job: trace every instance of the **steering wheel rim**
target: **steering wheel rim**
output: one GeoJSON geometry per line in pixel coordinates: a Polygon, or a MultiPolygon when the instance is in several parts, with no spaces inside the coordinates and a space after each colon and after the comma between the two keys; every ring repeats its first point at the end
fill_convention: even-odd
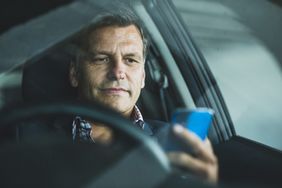
{"type": "MultiPolygon", "coordinates": [[[[133,123],[123,118],[117,113],[112,111],[105,107],[98,104],[87,104],[79,102],[70,101],[66,101],[62,102],[52,101],[54,102],[47,102],[33,103],[23,104],[12,106],[5,108],[0,111],[0,130],[7,127],[9,125],[16,125],[15,121],[16,122],[40,115],[75,115],[82,116],[86,118],[91,118],[108,125],[115,130],[119,131],[123,133],[127,136],[141,144],[142,150],[141,154],[145,150],[149,151],[152,158],[157,162],[163,170],[165,175],[170,172],[170,168],[169,163],[164,153],[156,143],[150,138],[139,130],[133,126],[128,126],[133,123]]],[[[105,179],[109,178],[114,175],[110,172],[100,178],[104,181],[99,181],[99,180],[92,182],[92,185],[104,185],[105,179]]],[[[124,186],[126,182],[121,182],[120,186],[124,186]]],[[[140,151],[137,151],[138,155],[140,155],[140,151]]],[[[120,170],[120,167],[116,168],[120,170]]]]}
{"type": "Polygon", "coordinates": [[[58,101],[54,101],[52,102],[42,102],[24,103],[13,106],[9,106],[1,110],[0,115],[0,130],[5,127],[9,125],[15,125],[15,122],[37,116],[42,115],[54,116],[57,115],[73,115],[82,116],[86,118],[90,118],[109,125],[116,130],[122,131],[123,132],[137,141],[140,142],[146,141],[145,136],[138,131],[132,126],[127,126],[132,122],[122,117],[117,113],[112,110],[105,107],[99,104],[90,104],[81,102],[65,101],[64,102],[58,101]]]}

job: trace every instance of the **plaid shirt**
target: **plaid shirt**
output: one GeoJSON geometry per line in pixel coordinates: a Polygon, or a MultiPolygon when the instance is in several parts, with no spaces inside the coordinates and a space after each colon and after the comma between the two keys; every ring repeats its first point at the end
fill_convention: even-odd
{"type": "MultiPolygon", "coordinates": [[[[91,136],[92,127],[90,123],[78,116],[76,116],[72,123],[72,137],[74,142],[86,142],[95,143],[91,136]]],[[[141,113],[137,106],[135,105],[133,109],[133,111],[131,115],[131,119],[133,122],[133,124],[140,128],[144,130],[144,128],[145,124],[141,113]]]]}

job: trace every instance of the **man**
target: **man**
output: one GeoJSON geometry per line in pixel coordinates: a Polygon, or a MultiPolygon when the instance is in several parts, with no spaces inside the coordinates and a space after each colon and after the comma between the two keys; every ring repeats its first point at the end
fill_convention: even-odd
{"type": "MultiPolygon", "coordinates": [[[[134,124],[143,129],[149,129],[149,125],[145,123],[136,103],[139,97],[141,90],[145,85],[145,72],[144,68],[147,51],[147,40],[136,16],[130,12],[119,13],[101,15],[96,19],[92,25],[80,33],[73,42],[77,49],[77,56],[75,61],[71,63],[70,70],[70,79],[71,85],[77,89],[79,100],[88,101],[97,101],[117,111],[125,117],[132,120],[134,124]]],[[[210,182],[216,182],[218,177],[218,168],[217,159],[213,152],[211,145],[208,139],[203,142],[192,133],[184,129],[180,126],[174,126],[174,132],[185,143],[195,151],[193,155],[182,152],[170,152],[167,155],[171,163],[205,179],[210,182]]],[[[73,139],[94,142],[110,143],[113,138],[113,132],[106,126],[85,120],[77,116],[73,122],[73,139]]]]}

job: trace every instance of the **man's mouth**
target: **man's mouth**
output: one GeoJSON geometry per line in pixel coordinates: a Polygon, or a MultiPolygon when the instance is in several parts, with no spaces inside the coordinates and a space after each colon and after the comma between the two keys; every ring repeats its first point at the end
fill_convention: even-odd
{"type": "Polygon", "coordinates": [[[105,88],[101,89],[102,92],[106,94],[113,95],[119,95],[125,93],[126,91],[126,93],[130,92],[126,89],[118,87],[112,87],[110,88],[105,88]]]}

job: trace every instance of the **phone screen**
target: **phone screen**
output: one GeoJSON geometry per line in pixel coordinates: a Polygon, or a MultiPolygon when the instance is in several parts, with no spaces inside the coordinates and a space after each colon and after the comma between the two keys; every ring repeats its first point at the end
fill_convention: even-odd
{"type": "MultiPolygon", "coordinates": [[[[186,109],[179,109],[174,112],[172,116],[171,121],[172,125],[179,124],[183,126],[190,131],[195,133],[201,140],[205,140],[207,136],[209,128],[211,124],[214,113],[215,112],[211,109],[207,108],[197,108],[192,110],[186,109]]],[[[164,148],[167,151],[182,151],[191,152],[186,144],[185,144],[180,140],[176,137],[172,131],[172,126],[168,133],[167,137],[165,141],[164,148]]]]}
{"type": "Polygon", "coordinates": [[[192,110],[184,109],[180,109],[176,111],[175,112],[172,117],[171,122],[174,124],[180,124],[190,131],[195,133],[197,135],[203,140],[205,139],[208,133],[209,128],[212,121],[213,116],[214,112],[212,109],[206,108],[197,108],[192,110]]]}

